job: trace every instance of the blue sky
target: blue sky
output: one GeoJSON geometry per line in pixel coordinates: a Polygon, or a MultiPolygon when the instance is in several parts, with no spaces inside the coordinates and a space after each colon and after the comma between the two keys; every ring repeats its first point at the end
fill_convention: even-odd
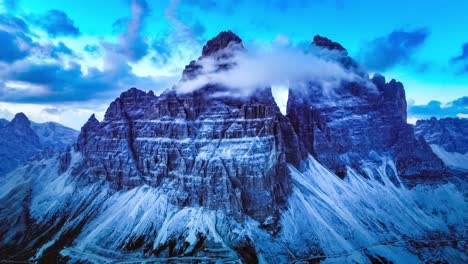
{"type": "Polygon", "coordinates": [[[317,33],[342,44],[354,58],[372,73],[380,72],[389,79],[394,78],[404,83],[408,100],[410,121],[431,116],[467,116],[468,74],[468,15],[468,1],[460,0],[433,1],[303,0],[259,0],[255,1],[175,0],[158,1],[142,0],[47,0],[0,0],[0,41],[4,47],[0,49],[0,116],[9,118],[21,110],[37,122],[53,120],[78,129],[93,111],[100,118],[111,100],[123,91],[133,86],[158,92],[168,88],[177,81],[184,66],[199,56],[204,43],[222,30],[231,29],[243,39],[245,45],[266,45],[280,41],[292,46],[307,46],[317,33]]]}

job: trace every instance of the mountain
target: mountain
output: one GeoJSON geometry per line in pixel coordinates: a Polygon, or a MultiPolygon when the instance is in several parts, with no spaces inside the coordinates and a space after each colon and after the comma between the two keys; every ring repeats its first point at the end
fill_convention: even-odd
{"type": "Polygon", "coordinates": [[[429,143],[435,154],[437,154],[444,162],[448,166],[453,169],[468,171],[468,119],[452,118],[446,118],[440,119],[432,118],[428,120],[418,120],[415,126],[415,132],[417,136],[422,137],[429,143]]]}
{"type": "MultiPolygon", "coordinates": [[[[437,179],[446,174],[444,164],[432,151],[426,142],[415,137],[413,127],[407,123],[405,91],[402,84],[394,80],[386,82],[385,77],[377,74],[368,83],[350,82],[345,82],[330,95],[328,90],[313,81],[309,83],[307,87],[290,87],[287,108],[287,115],[298,135],[309,152],[322,164],[343,178],[348,172],[350,167],[363,175],[369,173],[362,169],[368,167],[368,163],[374,163],[376,168],[384,165],[382,158],[393,160],[394,164],[385,166],[394,166],[398,175],[405,181],[413,181],[431,177],[437,179]]],[[[323,37],[315,36],[313,44],[319,47],[341,53],[340,62],[347,68],[365,76],[354,61],[348,56],[346,50],[342,46],[323,37]]]]}
{"type": "Polygon", "coordinates": [[[0,127],[2,127],[9,123],[10,122],[6,119],[2,118],[0,120],[0,127]]]}
{"type": "MultiPolygon", "coordinates": [[[[305,79],[299,87],[290,87],[286,117],[281,113],[268,87],[256,89],[248,96],[234,96],[229,87],[212,83],[191,91],[179,92],[176,86],[158,95],[133,88],[123,93],[111,103],[101,122],[93,114],[82,128],[74,148],[39,159],[15,170],[0,180],[0,255],[10,260],[51,263],[155,262],[310,263],[412,263],[437,262],[463,263],[468,261],[466,241],[467,226],[466,177],[459,174],[455,177],[423,139],[416,137],[412,127],[406,123],[406,103],[402,84],[377,75],[370,79],[360,66],[349,57],[341,45],[318,35],[313,41],[322,53],[331,53],[344,68],[361,78],[337,83],[335,93],[324,93],[325,86],[313,79],[305,79]]],[[[181,82],[190,82],[205,74],[208,66],[212,72],[228,71],[236,66],[236,54],[245,52],[240,38],[229,30],[207,42],[199,59],[188,64],[182,74],[181,82]]]]}
{"type": "Polygon", "coordinates": [[[38,136],[41,143],[44,146],[61,149],[71,145],[75,142],[80,132],[73,129],[54,122],[38,123],[31,122],[31,127],[35,132],[38,136]]]}
{"type": "Polygon", "coordinates": [[[48,123],[40,124],[31,122],[23,113],[17,113],[10,123],[8,120],[2,119],[0,126],[0,175],[4,175],[31,158],[46,148],[63,148],[74,143],[78,135],[78,131],[68,128],[56,123],[48,123]]]}

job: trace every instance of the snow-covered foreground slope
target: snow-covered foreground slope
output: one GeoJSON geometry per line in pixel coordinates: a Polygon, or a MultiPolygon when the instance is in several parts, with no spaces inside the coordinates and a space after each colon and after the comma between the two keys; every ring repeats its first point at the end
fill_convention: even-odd
{"type": "Polygon", "coordinates": [[[289,169],[293,180],[293,190],[288,199],[288,206],[281,211],[280,230],[274,234],[261,228],[259,223],[245,215],[241,220],[226,216],[222,210],[211,210],[200,207],[179,207],[169,203],[170,199],[162,189],[143,185],[126,191],[114,191],[103,182],[88,183],[86,174],[77,174],[83,161],[79,153],[70,153],[70,166],[64,168],[65,155],[31,163],[8,174],[0,183],[0,252],[1,260],[23,260],[53,262],[59,259],[73,263],[79,260],[86,260],[93,263],[104,263],[118,261],[132,262],[169,260],[174,258],[178,261],[208,260],[279,263],[307,260],[328,263],[369,263],[373,260],[389,260],[398,263],[413,263],[442,260],[452,263],[466,263],[468,209],[466,201],[466,180],[454,178],[453,182],[428,185],[418,185],[411,189],[406,188],[394,174],[395,168],[391,161],[382,159],[382,166],[377,168],[369,167],[367,174],[372,177],[367,179],[351,171],[344,181],[309,157],[306,168],[300,172],[291,165],[289,169]]]}

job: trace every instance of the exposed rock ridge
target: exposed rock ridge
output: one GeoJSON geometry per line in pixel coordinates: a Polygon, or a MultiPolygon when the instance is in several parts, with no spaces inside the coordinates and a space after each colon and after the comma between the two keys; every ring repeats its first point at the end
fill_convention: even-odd
{"type": "Polygon", "coordinates": [[[204,57],[212,55],[217,52],[224,49],[230,45],[231,43],[238,44],[242,45],[242,40],[235,34],[230,30],[226,31],[223,31],[220,33],[214,38],[210,40],[205,44],[203,48],[202,55],[204,57]]]}
{"type": "Polygon", "coordinates": [[[330,50],[334,50],[346,52],[347,55],[347,50],[340,44],[329,39],[325,37],[319,36],[321,35],[315,35],[313,39],[313,44],[319,47],[325,48],[330,50]]]}

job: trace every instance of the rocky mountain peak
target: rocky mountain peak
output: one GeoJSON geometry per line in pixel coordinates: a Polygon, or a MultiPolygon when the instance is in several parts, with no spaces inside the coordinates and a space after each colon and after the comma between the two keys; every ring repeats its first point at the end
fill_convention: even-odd
{"type": "Polygon", "coordinates": [[[319,36],[321,35],[315,35],[313,39],[313,44],[319,47],[322,47],[330,50],[334,50],[347,52],[345,48],[340,44],[329,39],[325,37],[319,36]]]}
{"type": "Polygon", "coordinates": [[[20,112],[21,113],[17,113],[10,123],[10,126],[12,126],[20,130],[28,128],[30,128],[31,123],[30,121],[24,113],[20,112]]]}
{"type": "Polygon", "coordinates": [[[202,56],[204,57],[209,56],[227,47],[232,43],[241,44],[242,40],[234,33],[230,30],[226,31],[224,31],[220,33],[215,37],[208,41],[204,46],[202,52],[202,56]]]}
{"type": "Polygon", "coordinates": [[[88,120],[87,123],[95,124],[99,124],[99,122],[95,116],[95,114],[93,113],[88,120]]]}

